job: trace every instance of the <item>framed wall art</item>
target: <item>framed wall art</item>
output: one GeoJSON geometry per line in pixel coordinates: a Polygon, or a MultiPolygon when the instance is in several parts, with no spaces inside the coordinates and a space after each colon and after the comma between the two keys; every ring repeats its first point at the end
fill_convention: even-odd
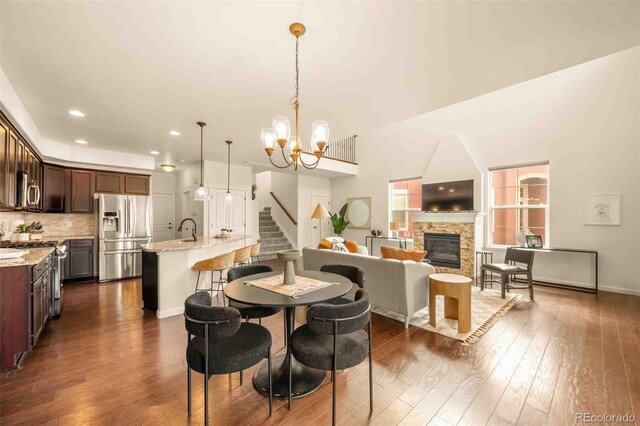
{"type": "Polygon", "coordinates": [[[620,225],[621,209],[621,197],[618,193],[613,195],[589,195],[585,196],[584,211],[584,225],[620,225]]]}

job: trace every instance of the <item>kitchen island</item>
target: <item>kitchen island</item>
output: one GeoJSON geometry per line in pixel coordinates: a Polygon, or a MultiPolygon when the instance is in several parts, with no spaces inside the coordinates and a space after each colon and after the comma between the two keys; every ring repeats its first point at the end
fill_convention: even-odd
{"type": "MultiPolygon", "coordinates": [[[[184,300],[195,291],[197,272],[191,269],[196,262],[214,257],[244,247],[253,243],[253,239],[249,236],[233,234],[224,238],[208,237],[198,237],[197,241],[186,239],[157,242],[140,245],[143,251],[142,270],[143,304],[144,308],[155,313],[159,319],[184,313],[184,300]]],[[[210,278],[208,273],[200,280],[207,284],[210,278]]]]}

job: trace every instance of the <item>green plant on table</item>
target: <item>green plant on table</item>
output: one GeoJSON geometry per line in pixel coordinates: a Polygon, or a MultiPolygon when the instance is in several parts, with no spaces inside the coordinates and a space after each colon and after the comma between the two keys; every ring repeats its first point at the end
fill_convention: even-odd
{"type": "Polygon", "coordinates": [[[31,231],[31,226],[27,224],[19,224],[18,226],[17,224],[16,231],[19,233],[30,233],[31,231]]]}
{"type": "Polygon", "coordinates": [[[331,216],[331,221],[335,235],[341,235],[344,230],[346,229],[350,222],[345,219],[345,217],[348,205],[345,203],[340,210],[338,214],[334,213],[331,216]]]}

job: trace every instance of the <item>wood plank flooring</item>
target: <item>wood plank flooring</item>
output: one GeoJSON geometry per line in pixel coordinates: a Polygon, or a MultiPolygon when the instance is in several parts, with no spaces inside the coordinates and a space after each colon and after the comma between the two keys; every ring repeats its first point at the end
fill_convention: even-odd
{"type": "MultiPolygon", "coordinates": [[[[477,425],[488,424],[559,425],[575,423],[575,412],[640,415],[640,298],[609,293],[594,295],[536,286],[535,304],[524,297],[472,347],[413,326],[406,331],[401,323],[375,314],[373,318],[374,340],[374,413],[369,415],[367,363],[338,374],[338,421],[344,425],[477,425]]],[[[65,285],[63,316],[49,323],[36,350],[26,356],[20,369],[0,374],[0,424],[60,424],[150,424],[174,425],[203,423],[202,376],[194,372],[193,412],[190,418],[186,412],[186,368],[184,358],[186,338],[182,316],[159,320],[141,309],[141,281],[129,280],[120,282],[65,285]]],[[[210,381],[210,424],[231,425],[323,425],[331,423],[331,385],[329,381],[318,391],[294,402],[290,412],[283,401],[275,400],[273,417],[268,417],[267,400],[253,389],[250,379],[256,368],[245,372],[245,384],[240,387],[238,374],[213,377],[210,381]]],[[[274,354],[283,349],[282,315],[277,315],[262,322],[273,332],[274,354]]],[[[301,312],[298,321],[305,321],[301,312]]]]}

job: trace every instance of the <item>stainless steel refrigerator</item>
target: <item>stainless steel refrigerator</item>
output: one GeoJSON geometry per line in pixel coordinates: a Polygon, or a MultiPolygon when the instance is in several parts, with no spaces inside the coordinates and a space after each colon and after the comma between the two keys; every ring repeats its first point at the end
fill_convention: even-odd
{"type": "Polygon", "coordinates": [[[151,242],[152,234],[152,202],[150,196],[140,196],[99,194],[98,232],[99,242],[99,280],[104,281],[141,276],[142,272],[142,254],[140,245],[151,242]]]}

